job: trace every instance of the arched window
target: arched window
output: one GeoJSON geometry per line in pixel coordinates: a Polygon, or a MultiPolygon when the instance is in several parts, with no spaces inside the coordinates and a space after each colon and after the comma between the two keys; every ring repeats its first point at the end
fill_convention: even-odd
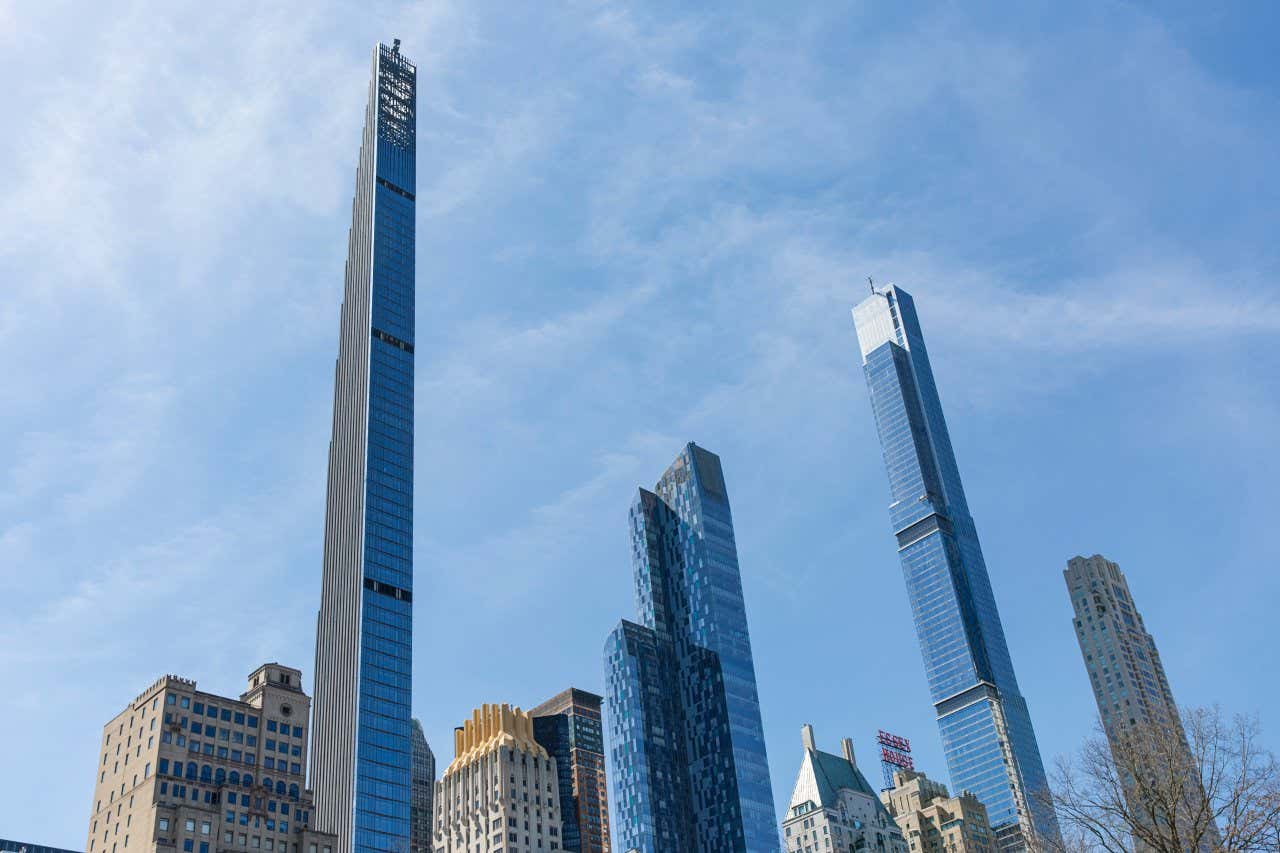
{"type": "Polygon", "coordinates": [[[238,771],[232,770],[229,775],[229,783],[232,785],[240,785],[240,775],[238,771]]]}
{"type": "Polygon", "coordinates": [[[250,773],[245,773],[242,780],[242,785],[247,788],[253,786],[253,775],[250,773]]]}
{"type": "Polygon", "coordinates": [[[198,767],[195,762],[188,762],[186,768],[185,778],[189,780],[195,780],[197,777],[198,767]]]}
{"type": "Polygon", "coordinates": [[[218,767],[215,772],[214,777],[215,784],[221,785],[226,781],[226,772],[224,768],[218,767]]]}
{"type": "Polygon", "coordinates": [[[299,790],[299,785],[296,783],[294,783],[289,786],[289,795],[292,800],[298,800],[300,791],[299,790]]]}
{"type": "Polygon", "coordinates": [[[277,780],[275,788],[277,794],[283,796],[286,791],[286,786],[283,780],[277,780]]]}
{"type": "Polygon", "coordinates": [[[201,767],[200,776],[201,781],[208,782],[212,780],[212,767],[206,764],[201,767]]]}
{"type": "Polygon", "coordinates": [[[263,777],[262,783],[265,788],[269,790],[273,789],[272,788],[272,781],[270,777],[263,777]]]}
{"type": "Polygon", "coordinates": [[[184,761],[174,761],[172,769],[172,775],[176,777],[181,778],[183,774],[184,761]]]}

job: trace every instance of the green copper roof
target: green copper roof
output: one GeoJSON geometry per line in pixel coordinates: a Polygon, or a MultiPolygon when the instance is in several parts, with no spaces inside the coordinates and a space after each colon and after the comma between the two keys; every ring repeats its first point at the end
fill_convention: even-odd
{"type": "Polygon", "coordinates": [[[882,812],[888,819],[888,814],[880,800],[878,793],[869,783],[859,769],[842,756],[811,749],[806,749],[789,808],[793,809],[805,802],[812,802],[816,808],[837,808],[839,804],[839,793],[843,788],[860,793],[871,799],[877,812],[882,812]]]}
{"type": "Polygon", "coordinates": [[[854,790],[868,795],[878,800],[878,794],[871,787],[861,772],[842,756],[815,750],[812,753],[815,774],[822,797],[821,805],[825,807],[836,803],[838,791],[843,788],[854,790]]]}

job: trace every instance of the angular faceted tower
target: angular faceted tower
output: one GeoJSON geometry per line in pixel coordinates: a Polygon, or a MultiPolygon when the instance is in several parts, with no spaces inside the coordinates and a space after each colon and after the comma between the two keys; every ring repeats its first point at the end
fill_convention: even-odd
{"type": "Polygon", "coordinates": [[[1046,800],[1047,782],[1026,703],[1020,694],[974,523],[970,515],[913,301],[906,291],[893,287],[871,296],[852,310],[890,486],[890,514],[953,789],[972,791],[986,808],[1002,850],[1037,849],[1036,838],[1058,839],[1056,819],[1046,800]]]}
{"type": "Polygon", "coordinates": [[[416,68],[400,54],[398,39],[391,47],[379,44],[373,54],[373,72],[357,171],[335,378],[333,431],[329,452],[322,590],[316,647],[312,782],[317,801],[316,827],[339,835],[338,853],[404,852],[409,846],[411,790],[412,522],[416,68]]]}
{"type": "Polygon", "coordinates": [[[690,442],[651,491],[640,489],[629,516],[639,624],[623,620],[607,639],[605,650],[612,821],[617,849],[654,853],[771,853],[778,850],[778,835],[731,513],[720,461],[716,455],[690,442]]]}

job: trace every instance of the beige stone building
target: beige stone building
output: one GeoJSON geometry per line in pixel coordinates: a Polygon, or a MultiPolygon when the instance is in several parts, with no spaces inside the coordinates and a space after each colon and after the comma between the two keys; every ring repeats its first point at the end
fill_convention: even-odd
{"type": "Polygon", "coordinates": [[[997,847],[994,833],[989,825],[986,808],[968,791],[957,797],[950,797],[945,786],[916,771],[904,770],[894,773],[894,788],[880,792],[881,799],[901,830],[912,853],[995,853],[997,847]]]}
{"type": "Polygon", "coordinates": [[[455,730],[455,757],[436,786],[434,801],[435,818],[434,853],[534,853],[561,850],[561,823],[556,760],[535,740],[532,718],[518,707],[485,704],[455,730]]]}
{"type": "Polygon", "coordinates": [[[335,837],[310,831],[314,808],[311,792],[305,789],[310,698],[302,691],[300,670],[269,662],[250,673],[247,690],[237,700],[199,691],[194,680],[168,675],[155,681],[104,727],[87,840],[87,853],[132,853],[138,851],[173,853],[217,853],[231,851],[283,853],[333,853],[335,837]]]}

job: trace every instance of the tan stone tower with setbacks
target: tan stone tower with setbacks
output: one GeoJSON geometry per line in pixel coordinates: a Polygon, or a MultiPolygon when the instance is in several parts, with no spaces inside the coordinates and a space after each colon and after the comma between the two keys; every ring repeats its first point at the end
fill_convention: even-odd
{"type": "Polygon", "coordinates": [[[486,704],[475,710],[464,725],[455,729],[455,758],[446,769],[435,790],[435,853],[516,853],[520,851],[553,851],[561,849],[561,825],[556,761],[534,738],[533,720],[526,712],[511,706],[486,704]]]}

